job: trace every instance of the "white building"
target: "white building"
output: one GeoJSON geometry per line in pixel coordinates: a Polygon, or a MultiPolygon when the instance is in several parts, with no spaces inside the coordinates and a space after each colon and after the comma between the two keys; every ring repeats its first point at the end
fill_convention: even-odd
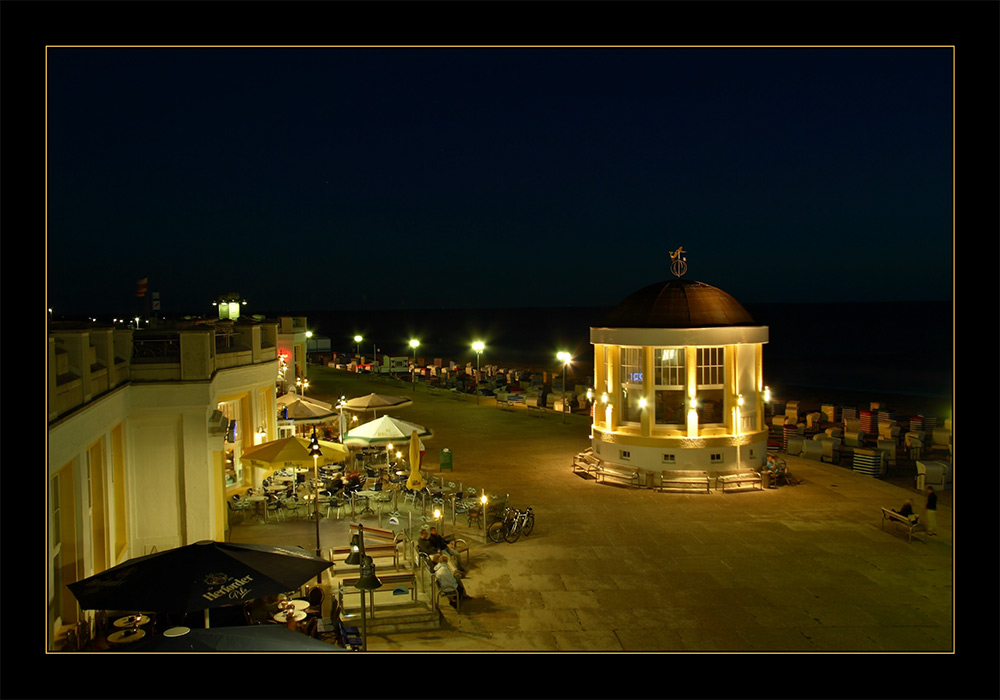
{"type": "MultiPolygon", "coordinates": [[[[243,449],[276,437],[279,327],[293,322],[215,319],[167,329],[138,331],[105,327],[49,328],[47,372],[48,585],[50,649],[60,630],[84,616],[65,586],[130,558],[207,539],[224,541],[228,524],[228,497],[250,486],[253,476],[242,469],[239,459],[243,449]]],[[[289,332],[287,353],[304,364],[304,354],[289,332]]]]}
{"type": "Polygon", "coordinates": [[[628,296],[605,318],[601,327],[591,327],[591,341],[594,347],[595,397],[592,449],[605,462],[639,468],[644,476],[670,470],[697,470],[712,473],[762,465],[766,458],[767,427],[764,422],[764,388],[762,370],[762,347],[768,340],[768,327],[757,325],[748,313],[729,293],[700,282],[677,279],[651,285],[628,296]]]}

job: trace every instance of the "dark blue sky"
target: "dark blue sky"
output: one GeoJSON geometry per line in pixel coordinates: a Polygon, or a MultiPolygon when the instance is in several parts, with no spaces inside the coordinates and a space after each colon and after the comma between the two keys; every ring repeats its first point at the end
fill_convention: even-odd
{"type": "Polygon", "coordinates": [[[671,278],[669,251],[684,246],[690,278],[720,287],[744,302],[951,299],[953,50],[949,48],[657,48],[421,49],[51,48],[47,49],[48,241],[49,304],[58,313],[115,313],[135,308],[135,279],[147,276],[167,312],[210,312],[212,298],[239,291],[257,311],[395,307],[612,306],[640,286],[671,278]]]}

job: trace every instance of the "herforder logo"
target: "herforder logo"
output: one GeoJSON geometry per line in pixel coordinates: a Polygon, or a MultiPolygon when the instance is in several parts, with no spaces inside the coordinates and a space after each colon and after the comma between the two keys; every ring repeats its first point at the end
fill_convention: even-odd
{"type": "Polygon", "coordinates": [[[248,575],[242,578],[232,578],[224,574],[210,574],[205,577],[205,583],[210,586],[220,586],[215,590],[211,590],[201,595],[209,601],[214,601],[224,596],[228,595],[229,598],[238,600],[247,596],[251,591],[245,586],[253,580],[252,576],[248,575]]]}

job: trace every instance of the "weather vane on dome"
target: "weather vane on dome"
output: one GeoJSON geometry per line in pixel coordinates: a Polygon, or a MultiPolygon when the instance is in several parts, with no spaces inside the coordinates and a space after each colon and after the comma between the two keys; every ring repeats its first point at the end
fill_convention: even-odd
{"type": "Polygon", "coordinates": [[[686,258],[681,256],[685,252],[682,246],[675,251],[670,253],[671,261],[671,271],[675,276],[680,277],[684,275],[687,271],[686,258]]]}

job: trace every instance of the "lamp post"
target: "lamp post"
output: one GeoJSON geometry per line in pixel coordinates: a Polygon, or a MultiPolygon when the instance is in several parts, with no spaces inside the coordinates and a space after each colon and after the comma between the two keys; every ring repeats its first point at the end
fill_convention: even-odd
{"type": "Polygon", "coordinates": [[[360,335],[355,335],[353,338],[356,344],[356,355],[358,359],[358,362],[360,362],[360,343],[364,338],[360,335]]]}
{"type": "MultiPolygon", "coordinates": [[[[311,440],[310,449],[310,454],[313,458],[314,468],[314,515],[316,531],[316,556],[321,557],[320,529],[319,508],[318,500],[319,494],[318,459],[322,455],[317,436],[314,429],[311,440]]],[[[322,580],[322,571],[317,576],[317,584],[320,584],[322,580]]]]}
{"type": "Polygon", "coordinates": [[[415,388],[416,355],[416,348],[420,346],[420,341],[416,339],[412,339],[408,342],[413,351],[413,367],[411,373],[411,388],[415,388]]]}
{"type": "Polygon", "coordinates": [[[376,576],[373,559],[365,554],[364,547],[364,531],[363,524],[358,524],[358,535],[353,536],[351,545],[352,551],[344,562],[349,565],[360,565],[360,573],[358,581],[353,585],[361,591],[362,613],[362,650],[367,651],[367,615],[365,605],[365,596],[368,591],[376,590],[381,587],[381,583],[376,576]]]}
{"type": "Polygon", "coordinates": [[[308,387],[309,383],[308,379],[304,379],[300,377],[296,379],[296,385],[299,389],[300,396],[305,397],[305,391],[308,387]]]}
{"type": "Polygon", "coordinates": [[[482,341],[475,341],[472,346],[477,354],[477,367],[476,384],[477,406],[480,402],[478,385],[480,372],[480,356],[485,346],[482,341]]]}
{"type": "Polygon", "coordinates": [[[562,391],[563,413],[563,417],[562,422],[565,423],[566,401],[566,393],[565,388],[566,380],[566,368],[571,359],[570,353],[562,351],[557,354],[557,358],[561,360],[563,364],[563,380],[562,391]]]}
{"type": "Polygon", "coordinates": [[[488,498],[484,489],[480,499],[482,511],[480,519],[480,523],[482,526],[484,534],[484,542],[488,544],[489,540],[487,531],[488,525],[486,522],[486,515],[488,498]]]}

